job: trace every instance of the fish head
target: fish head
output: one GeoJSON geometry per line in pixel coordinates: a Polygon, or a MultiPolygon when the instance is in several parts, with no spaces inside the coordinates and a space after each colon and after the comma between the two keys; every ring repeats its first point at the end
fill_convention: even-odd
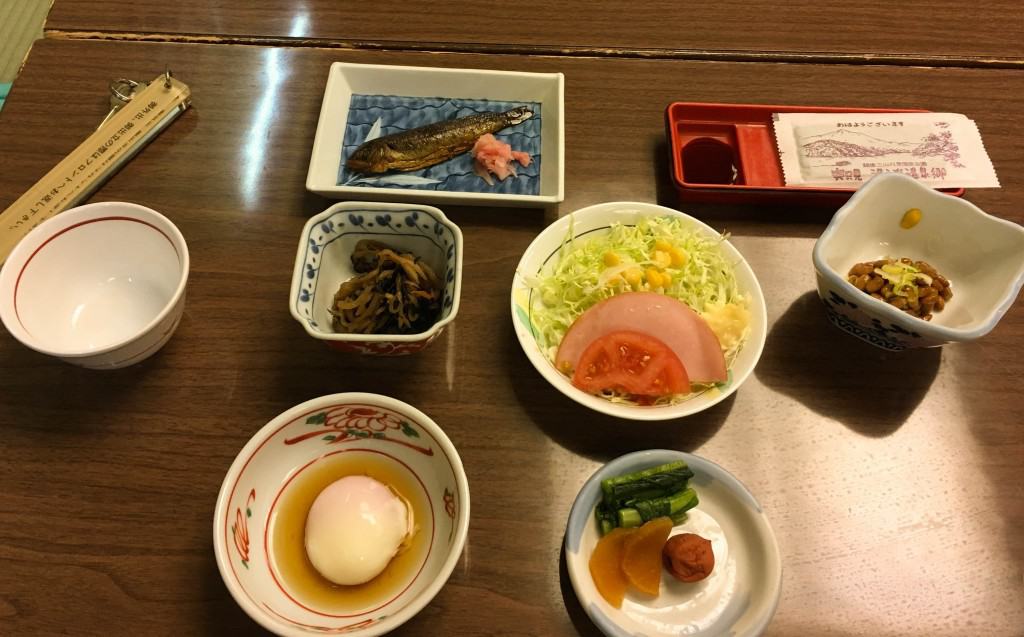
{"type": "Polygon", "coordinates": [[[534,113],[532,111],[529,106],[520,106],[505,112],[505,115],[510,125],[518,124],[532,117],[534,113]]]}
{"type": "Polygon", "coordinates": [[[352,171],[362,173],[383,173],[389,169],[390,158],[390,150],[385,143],[376,143],[380,140],[375,140],[363,144],[355,150],[346,162],[346,167],[352,171]]]}

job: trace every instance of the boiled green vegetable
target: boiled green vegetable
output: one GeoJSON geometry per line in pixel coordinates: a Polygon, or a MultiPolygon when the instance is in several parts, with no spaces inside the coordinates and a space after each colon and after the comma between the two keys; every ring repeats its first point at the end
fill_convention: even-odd
{"type": "Polygon", "coordinates": [[[688,481],[694,474],[683,461],[676,461],[625,475],[606,479],[601,482],[603,504],[610,508],[622,505],[630,500],[659,498],[684,488],[688,481]]]}
{"type": "Polygon", "coordinates": [[[616,515],[618,526],[627,528],[639,526],[645,522],[658,517],[667,516],[674,517],[683,515],[698,504],[698,498],[696,493],[691,487],[669,496],[634,502],[632,507],[621,508],[617,510],[616,515]]]}
{"type": "Polygon", "coordinates": [[[601,484],[602,498],[594,512],[602,535],[617,527],[635,527],[657,517],[670,516],[677,525],[685,518],[686,512],[699,504],[695,490],[687,487],[689,481],[694,475],[684,461],[676,461],[632,473],[603,480],[601,484]]]}

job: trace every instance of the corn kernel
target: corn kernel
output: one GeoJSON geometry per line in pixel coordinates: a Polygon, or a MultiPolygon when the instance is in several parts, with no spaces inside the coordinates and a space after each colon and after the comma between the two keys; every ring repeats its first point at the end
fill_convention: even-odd
{"type": "Polygon", "coordinates": [[[672,280],[672,276],[670,272],[666,271],[660,272],[661,282],[661,286],[666,288],[670,285],[672,280]]]}
{"type": "Polygon", "coordinates": [[[603,262],[606,267],[611,267],[619,265],[621,261],[618,255],[615,252],[609,251],[603,255],[603,262]]]}
{"type": "Polygon", "coordinates": [[[654,246],[655,250],[659,250],[665,252],[671,252],[672,248],[671,244],[667,241],[663,239],[656,239],[654,246]]]}
{"type": "Polygon", "coordinates": [[[671,265],[671,258],[667,252],[659,250],[656,250],[652,256],[652,259],[659,268],[665,268],[671,265]]]}
{"type": "Polygon", "coordinates": [[[919,223],[922,217],[922,211],[917,208],[911,208],[906,211],[900,222],[900,226],[905,229],[911,229],[919,223]]]}
{"type": "Polygon", "coordinates": [[[631,268],[624,273],[623,277],[628,284],[635,289],[640,287],[642,276],[642,271],[638,268],[631,268]]]}
{"type": "Polygon", "coordinates": [[[663,286],[662,285],[662,278],[660,273],[656,269],[652,268],[648,268],[646,271],[646,280],[651,289],[663,286]]]}
{"type": "Polygon", "coordinates": [[[673,247],[668,253],[670,257],[672,266],[677,268],[685,266],[688,262],[689,258],[688,254],[684,251],[673,247]]]}

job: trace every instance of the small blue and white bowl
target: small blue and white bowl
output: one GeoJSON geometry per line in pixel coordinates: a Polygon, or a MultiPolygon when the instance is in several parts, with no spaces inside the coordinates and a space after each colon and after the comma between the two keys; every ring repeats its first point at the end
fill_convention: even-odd
{"type": "Polygon", "coordinates": [[[584,610],[602,633],[610,637],[636,637],[670,635],[753,637],[764,632],[775,613],[781,595],[782,569],[780,553],[774,533],[760,505],[743,484],[720,466],[704,458],[673,450],[645,450],[624,455],[603,466],[582,487],[571,509],[565,536],[565,557],[572,586],[584,610]],[[600,536],[594,512],[601,497],[600,483],[604,479],[683,459],[695,474],[689,484],[697,491],[699,503],[670,534],[695,533],[711,541],[716,565],[708,578],[696,583],[681,583],[663,570],[660,595],[654,598],[629,589],[620,609],[614,608],[598,593],[589,570],[589,560],[600,536]]]}
{"type": "Polygon", "coordinates": [[[841,329],[877,347],[892,351],[975,340],[991,331],[1014,302],[1024,282],[1024,227],[988,214],[965,200],[940,193],[906,176],[890,173],[876,176],[864,184],[836,214],[814,246],[813,256],[818,292],[830,321],[841,329]],[[857,289],[846,278],[854,264],[889,257],[926,261],[951,282],[953,296],[943,311],[934,313],[930,322],[919,319],[857,289]],[[913,207],[922,210],[921,221],[908,230],[899,225],[904,213],[913,207]]]}
{"type": "Polygon", "coordinates": [[[309,219],[301,234],[293,274],[289,304],[291,314],[311,336],[338,350],[373,355],[403,355],[420,351],[441,334],[443,328],[455,319],[459,306],[462,272],[462,235],[460,229],[436,208],[425,205],[360,202],[342,202],[309,219]],[[351,256],[357,242],[364,239],[380,241],[396,249],[413,253],[431,267],[444,284],[441,312],[436,322],[425,331],[414,334],[350,334],[333,332],[330,308],[341,283],[356,275],[351,256]]]}

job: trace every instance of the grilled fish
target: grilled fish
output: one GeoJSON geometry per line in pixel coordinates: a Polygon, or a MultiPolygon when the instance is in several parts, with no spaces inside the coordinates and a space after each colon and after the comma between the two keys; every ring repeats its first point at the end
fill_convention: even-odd
{"type": "Polygon", "coordinates": [[[452,158],[471,149],[478,138],[484,134],[496,132],[524,121],[534,114],[527,106],[520,106],[502,113],[493,112],[477,114],[453,120],[437,122],[405,131],[380,137],[362,144],[349,157],[346,164],[350,170],[363,173],[383,173],[391,170],[410,171],[428,167],[452,158]]]}

